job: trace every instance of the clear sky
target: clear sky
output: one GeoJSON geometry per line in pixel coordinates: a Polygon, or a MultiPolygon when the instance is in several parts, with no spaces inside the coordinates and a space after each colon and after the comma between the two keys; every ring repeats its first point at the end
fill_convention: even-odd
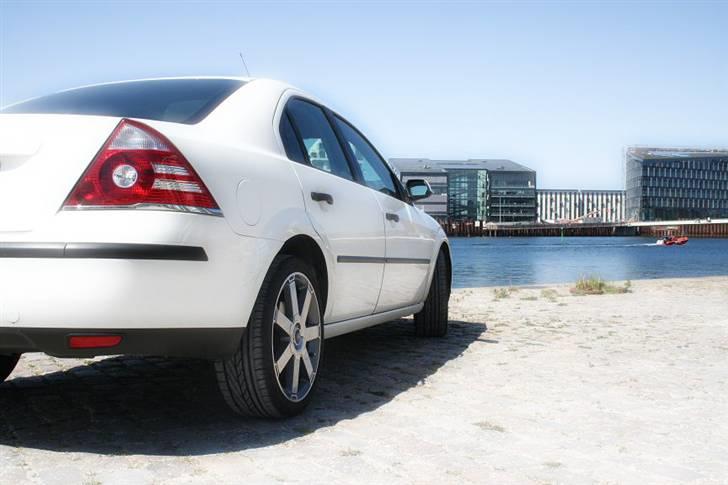
{"type": "Polygon", "coordinates": [[[508,158],[537,169],[540,188],[623,188],[622,148],[631,144],[728,147],[728,3],[542,2],[513,3],[493,2],[250,3],[236,2],[41,2],[0,0],[0,105],[82,84],[145,77],[184,75],[241,75],[243,67],[237,52],[243,51],[252,76],[283,79],[318,96],[361,128],[387,157],[467,158],[508,158]]]}

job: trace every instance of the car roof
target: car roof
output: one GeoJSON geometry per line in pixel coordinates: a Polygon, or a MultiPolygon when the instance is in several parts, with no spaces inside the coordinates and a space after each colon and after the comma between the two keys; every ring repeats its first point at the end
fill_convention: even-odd
{"type": "MultiPolygon", "coordinates": [[[[265,78],[246,77],[236,76],[221,76],[199,75],[192,75],[188,76],[174,76],[158,77],[140,78],[112,81],[108,81],[77,86],[57,91],[61,92],[97,86],[111,85],[136,82],[151,81],[178,80],[233,80],[240,81],[246,84],[252,83],[254,80],[256,83],[267,83],[288,84],[281,81],[265,78]]],[[[298,89],[291,85],[286,85],[292,89],[298,89]]]]}
{"type": "Polygon", "coordinates": [[[57,94],[91,87],[112,85],[137,82],[152,81],[177,80],[234,80],[243,82],[242,88],[253,83],[258,86],[263,85],[267,85],[274,86],[282,92],[291,89],[315,100],[315,98],[292,85],[284,82],[267,78],[260,78],[236,76],[227,76],[191,75],[189,76],[178,76],[156,77],[140,78],[112,81],[108,81],[75,86],[33,97],[14,102],[6,106],[0,106],[3,109],[51,94],[57,94]]]}

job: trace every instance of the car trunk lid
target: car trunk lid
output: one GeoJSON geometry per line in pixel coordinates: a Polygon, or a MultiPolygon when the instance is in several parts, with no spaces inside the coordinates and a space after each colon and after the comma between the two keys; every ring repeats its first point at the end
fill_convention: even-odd
{"type": "Polygon", "coordinates": [[[75,184],[120,120],[116,117],[72,115],[17,114],[0,114],[0,232],[17,232],[34,230],[45,220],[56,214],[75,184]]]}

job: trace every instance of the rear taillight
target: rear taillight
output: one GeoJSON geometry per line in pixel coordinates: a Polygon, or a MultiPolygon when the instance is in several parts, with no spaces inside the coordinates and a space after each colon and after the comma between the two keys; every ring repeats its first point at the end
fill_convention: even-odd
{"type": "Polygon", "coordinates": [[[162,209],[219,215],[221,211],[207,188],[190,164],[174,145],[157,131],[141,123],[126,119],[121,121],[71,192],[64,204],[64,209],[105,208],[139,208],[162,209]]]}

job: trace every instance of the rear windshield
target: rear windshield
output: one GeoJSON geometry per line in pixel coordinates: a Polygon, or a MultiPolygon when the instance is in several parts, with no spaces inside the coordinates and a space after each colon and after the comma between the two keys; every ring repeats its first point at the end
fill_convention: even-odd
{"type": "Polygon", "coordinates": [[[96,115],[135,118],[192,124],[199,122],[209,114],[225,99],[244,84],[243,81],[227,79],[167,79],[159,80],[136,81],[99,85],[74,89],[22,102],[3,109],[2,113],[74,114],[85,115],[96,115]]]}

